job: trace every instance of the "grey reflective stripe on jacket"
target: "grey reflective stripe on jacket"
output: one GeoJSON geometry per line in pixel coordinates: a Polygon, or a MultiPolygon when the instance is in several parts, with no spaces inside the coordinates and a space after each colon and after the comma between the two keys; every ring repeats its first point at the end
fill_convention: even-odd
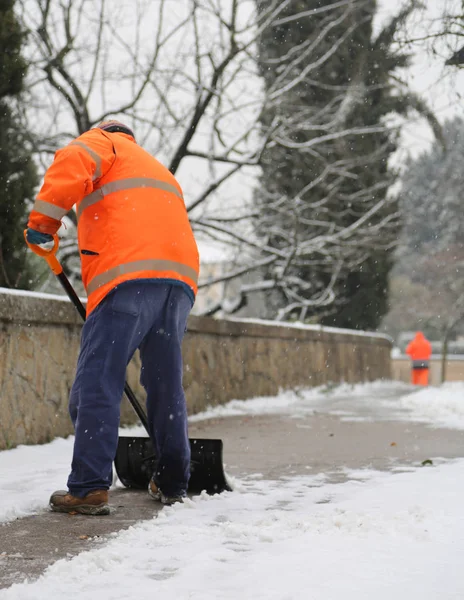
{"type": "MultiPolygon", "coordinates": [[[[41,214],[60,221],[69,211],[58,206],[41,200],[36,200],[32,209],[40,214],[41,214]]],[[[93,150],[81,141],[79,140],[75,140],[68,145],[76,145],[81,147],[89,154],[96,164],[95,172],[91,180],[94,181],[101,177],[102,173],[102,162],[100,156],[93,150]]]]}
{"type": "Polygon", "coordinates": [[[68,145],[77,145],[81,147],[89,154],[96,164],[96,169],[94,174],[91,181],[94,181],[100,178],[102,174],[102,162],[101,158],[97,153],[84,143],[79,140],[75,140],[68,145]]]}
{"type": "Polygon", "coordinates": [[[58,220],[60,220],[67,214],[68,210],[53,204],[40,200],[36,200],[32,210],[37,212],[48,217],[58,220]]]}
{"type": "Polygon", "coordinates": [[[415,369],[428,369],[429,367],[429,361],[427,360],[413,360],[412,363],[412,368],[415,369]]]}
{"type": "Polygon", "coordinates": [[[109,283],[119,276],[142,271],[172,271],[178,274],[190,278],[197,285],[198,275],[195,269],[185,264],[169,260],[157,259],[144,259],[116,266],[94,277],[89,283],[86,288],[87,294],[89,295],[105,284],[109,283]]]}
{"type": "Polygon", "coordinates": [[[84,210],[90,206],[98,202],[108,195],[120,191],[139,188],[151,188],[166,191],[174,194],[183,200],[183,197],[179,190],[173,185],[164,181],[158,180],[152,178],[138,177],[133,177],[109,182],[85,197],[80,203],[77,209],[77,219],[79,220],[84,210]]]}

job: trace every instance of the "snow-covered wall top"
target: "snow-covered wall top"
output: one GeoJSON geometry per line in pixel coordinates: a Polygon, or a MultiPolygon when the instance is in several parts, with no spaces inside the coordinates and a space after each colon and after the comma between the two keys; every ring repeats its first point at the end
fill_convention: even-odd
{"type": "MultiPolygon", "coordinates": [[[[371,339],[378,343],[382,340],[388,345],[392,345],[392,339],[388,336],[380,333],[360,331],[315,325],[308,325],[301,323],[290,323],[256,319],[214,319],[206,317],[197,317],[192,315],[189,320],[189,331],[234,335],[303,339],[322,339],[329,334],[346,337],[354,337],[361,343],[371,339]],[[368,339],[359,341],[360,337],[368,339]]],[[[68,298],[64,296],[19,290],[12,290],[0,287],[0,320],[11,320],[46,323],[79,324],[81,320],[68,298]]],[[[86,299],[80,299],[84,304],[86,299]]]]}

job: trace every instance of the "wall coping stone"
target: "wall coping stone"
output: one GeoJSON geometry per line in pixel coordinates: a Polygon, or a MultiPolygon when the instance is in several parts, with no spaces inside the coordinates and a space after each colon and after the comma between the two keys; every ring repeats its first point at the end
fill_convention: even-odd
{"type": "MultiPolygon", "coordinates": [[[[337,334],[337,341],[342,343],[371,344],[391,347],[393,343],[392,339],[384,334],[323,326],[253,319],[219,319],[190,315],[188,322],[188,330],[192,332],[200,332],[204,334],[238,337],[255,337],[300,340],[308,340],[326,342],[333,340],[333,334],[337,334]]],[[[0,288],[0,321],[17,322],[28,324],[37,323],[77,326],[82,324],[82,320],[69,299],[65,296],[36,292],[0,288]]],[[[87,300],[81,299],[84,305],[87,300]]]]}
{"type": "Polygon", "coordinates": [[[226,319],[215,319],[208,317],[191,316],[188,325],[188,330],[204,333],[242,337],[260,337],[297,340],[328,341],[333,340],[333,334],[337,334],[337,341],[341,342],[361,344],[374,344],[384,346],[392,346],[393,341],[389,336],[382,334],[316,325],[309,325],[298,323],[279,322],[267,320],[230,318],[226,319]]]}
{"type": "Polygon", "coordinates": [[[0,321],[26,323],[24,324],[36,323],[78,325],[82,325],[82,319],[68,297],[64,296],[19,290],[13,290],[0,288],[0,321]]]}

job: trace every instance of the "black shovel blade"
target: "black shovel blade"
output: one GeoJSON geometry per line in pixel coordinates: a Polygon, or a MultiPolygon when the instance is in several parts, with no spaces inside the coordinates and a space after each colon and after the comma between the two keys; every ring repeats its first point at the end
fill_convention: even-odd
{"type": "MultiPolygon", "coordinates": [[[[222,456],[223,444],[221,439],[206,439],[190,438],[191,462],[190,466],[191,474],[188,487],[188,492],[193,494],[205,491],[209,494],[213,494],[231,490],[224,473],[222,456]]],[[[116,472],[123,485],[129,488],[147,489],[149,481],[155,470],[156,462],[156,457],[151,440],[147,437],[119,437],[115,464],[116,472]]]]}

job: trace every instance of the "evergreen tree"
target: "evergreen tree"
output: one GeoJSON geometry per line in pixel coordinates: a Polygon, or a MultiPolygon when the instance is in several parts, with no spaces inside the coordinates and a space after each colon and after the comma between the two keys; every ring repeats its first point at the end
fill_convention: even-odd
{"type": "Polygon", "coordinates": [[[30,288],[26,262],[27,254],[23,233],[27,209],[27,200],[32,198],[37,181],[36,169],[23,131],[14,113],[12,102],[21,93],[26,69],[26,64],[20,52],[25,37],[13,12],[14,0],[3,0],[0,4],[0,286],[30,288]]]}
{"type": "Polygon", "coordinates": [[[404,226],[400,251],[401,263],[410,261],[412,265],[425,256],[457,246],[464,252],[464,222],[462,217],[464,204],[463,194],[464,174],[462,167],[464,156],[464,119],[456,117],[445,122],[443,126],[443,133],[446,150],[436,144],[415,159],[409,162],[401,179],[401,189],[399,197],[404,215],[404,226]]]}
{"type": "Polygon", "coordinates": [[[401,181],[401,188],[398,196],[404,216],[404,225],[400,242],[396,257],[397,259],[393,274],[405,276],[415,283],[425,285],[442,293],[444,277],[459,281],[459,290],[464,291],[460,274],[463,268],[464,250],[464,222],[462,216],[464,204],[462,192],[464,184],[464,175],[462,168],[464,157],[464,120],[459,116],[445,122],[443,126],[443,133],[446,144],[446,151],[436,144],[416,158],[408,163],[401,181]]]}
{"type": "Polygon", "coordinates": [[[462,166],[464,159],[464,120],[459,116],[444,122],[443,133],[446,151],[438,144],[433,145],[416,158],[406,163],[398,196],[404,218],[403,230],[395,258],[395,265],[391,273],[391,287],[395,296],[383,325],[388,334],[395,335],[406,329],[412,330],[422,328],[430,337],[446,339],[450,333],[464,330],[464,221],[462,217],[464,205],[463,191],[464,183],[464,173],[462,166]]]}
{"type": "MultiPolygon", "coordinates": [[[[353,224],[385,198],[396,175],[388,168],[388,159],[396,149],[397,133],[383,128],[386,116],[394,112],[404,113],[411,108],[422,108],[414,97],[393,86],[391,74],[407,64],[407,56],[391,50],[395,32],[413,8],[405,9],[377,36],[373,37],[373,20],[377,7],[375,0],[331,8],[332,0],[291,0],[272,26],[263,31],[259,43],[259,64],[268,99],[262,122],[264,127],[280,122],[286,131],[263,156],[262,187],[256,199],[261,212],[258,233],[267,235],[267,243],[277,248],[290,233],[303,240],[336,232],[353,224]],[[275,198],[286,198],[293,206],[292,210],[273,210],[275,198]],[[313,148],[304,146],[306,142],[328,134],[335,134],[313,148]]],[[[345,251],[315,253],[311,264],[287,266],[301,279],[307,282],[306,297],[316,300],[311,307],[290,316],[316,319],[325,324],[362,329],[375,329],[387,309],[388,275],[392,265],[391,249],[400,229],[397,203],[389,201],[369,219],[369,225],[379,223],[378,238],[355,252],[348,243],[345,251]],[[332,286],[332,300],[318,304],[316,299],[332,286]]],[[[257,0],[258,11],[265,12],[272,4],[272,0],[257,0]]]]}

